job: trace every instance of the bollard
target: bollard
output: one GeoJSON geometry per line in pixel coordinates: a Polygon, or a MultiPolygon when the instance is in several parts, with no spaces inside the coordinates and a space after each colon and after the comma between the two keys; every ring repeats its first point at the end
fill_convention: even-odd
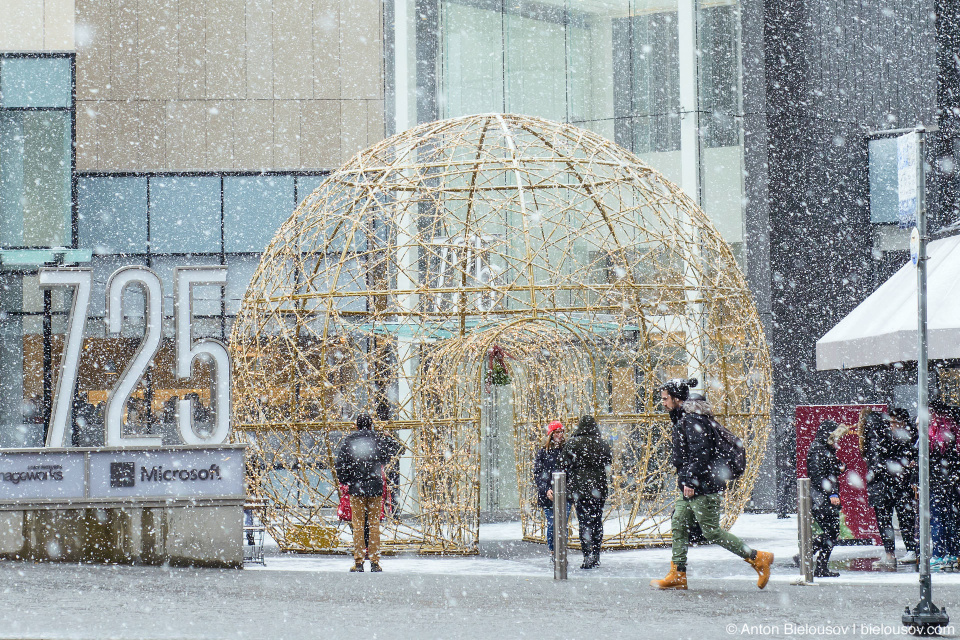
{"type": "Polygon", "coordinates": [[[812,517],[812,502],[810,490],[810,478],[799,478],[798,483],[798,520],[801,576],[804,584],[813,584],[812,517]]]}
{"type": "Polygon", "coordinates": [[[552,477],[552,485],[554,496],[554,580],[567,580],[567,557],[568,535],[568,522],[566,505],[567,501],[566,482],[566,472],[553,472],[552,477]]]}

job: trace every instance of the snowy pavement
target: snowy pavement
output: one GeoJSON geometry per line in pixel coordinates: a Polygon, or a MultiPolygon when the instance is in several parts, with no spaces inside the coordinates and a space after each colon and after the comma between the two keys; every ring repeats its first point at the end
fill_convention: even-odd
{"type": "MultiPolygon", "coordinates": [[[[267,566],[241,570],[190,569],[0,562],[0,638],[262,638],[439,639],[580,638],[899,637],[900,612],[918,599],[917,574],[906,570],[895,573],[845,570],[846,565],[865,567],[882,551],[876,547],[839,547],[835,553],[842,577],[818,581],[818,586],[802,587],[789,584],[799,573],[789,562],[796,549],[796,521],[765,514],[745,514],[733,530],[755,547],[773,551],[778,557],[770,585],[762,591],[755,587],[756,574],[741,560],[718,547],[693,547],[689,559],[689,592],[658,592],[647,586],[650,579],[665,574],[671,552],[664,548],[604,553],[599,571],[579,571],[579,554],[572,551],[570,577],[566,584],[552,581],[552,569],[543,545],[519,542],[519,523],[482,525],[480,556],[469,558],[419,557],[413,554],[385,557],[383,574],[350,574],[348,557],[279,554],[268,549],[267,566]]],[[[934,574],[934,600],[953,614],[960,630],[960,574],[934,574]]]]}
{"type": "MultiPolygon", "coordinates": [[[[521,542],[522,533],[519,521],[481,525],[481,555],[472,557],[454,558],[406,554],[385,557],[382,562],[384,569],[395,573],[412,574],[502,575],[537,577],[552,577],[553,569],[545,545],[521,542]]],[[[795,517],[778,519],[775,514],[743,514],[731,530],[754,548],[774,552],[776,559],[776,568],[771,580],[788,583],[798,577],[800,570],[792,565],[792,556],[797,553],[797,525],[795,517]]],[[[578,579],[627,578],[658,577],[668,569],[671,556],[670,547],[606,552],[602,555],[602,572],[578,570],[582,557],[578,550],[570,549],[570,577],[578,579]]],[[[882,555],[881,547],[837,546],[832,557],[841,577],[824,581],[833,584],[914,584],[918,581],[915,567],[901,566],[898,572],[880,572],[868,570],[874,560],[882,555]]],[[[688,553],[688,579],[709,578],[755,581],[757,575],[742,561],[719,546],[693,546],[688,553]]],[[[268,544],[266,566],[248,566],[246,570],[267,571],[343,572],[353,563],[347,556],[281,554],[268,544]]],[[[960,573],[937,573],[933,583],[960,587],[960,573]]],[[[898,547],[898,554],[902,555],[903,549],[898,547]]]]}

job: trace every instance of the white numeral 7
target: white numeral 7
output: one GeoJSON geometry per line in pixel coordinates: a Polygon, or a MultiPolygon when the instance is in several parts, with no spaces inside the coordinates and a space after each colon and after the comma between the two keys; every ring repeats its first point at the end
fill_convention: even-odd
{"type": "Polygon", "coordinates": [[[64,348],[56,388],[53,395],[53,408],[46,439],[46,447],[59,447],[70,446],[64,440],[72,410],[72,404],[79,367],[80,355],[91,295],[92,281],[92,270],[88,268],[40,268],[39,273],[39,285],[41,289],[65,286],[74,287],[73,299],[66,332],[64,348]]]}
{"type": "Polygon", "coordinates": [[[198,285],[225,285],[227,280],[227,268],[220,266],[198,266],[194,267],[176,267],[175,272],[175,316],[176,376],[182,379],[192,377],[193,362],[200,356],[205,355],[212,359],[216,372],[212,377],[216,402],[215,427],[212,433],[206,437],[200,435],[192,424],[193,410],[191,397],[180,399],[178,405],[178,428],[185,444],[217,444],[226,441],[230,431],[230,400],[231,370],[228,350],[220,340],[204,339],[194,343],[192,334],[193,302],[193,286],[198,285]]]}

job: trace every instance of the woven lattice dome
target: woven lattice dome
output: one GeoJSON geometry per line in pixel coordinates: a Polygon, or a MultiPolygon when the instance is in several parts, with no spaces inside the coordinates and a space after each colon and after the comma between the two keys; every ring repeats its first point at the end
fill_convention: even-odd
{"type": "Polygon", "coordinates": [[[331,467],[338,440],[361,411],[381,418],[375,423],[407,445],[388,475],[391,498],[384,525],[384,546],[467,554],[477,551],[485,397],[509,387],[517,488],[525,538],[543,540],[543,525],[530,478],[533,456],[552,418],[573,426],[581,413],[594,413],[614,451],[611,492],[605,515],[605,546],[626,547],[669,541],[669,508],[677,488],[669,461],[669,421],[655,393],[660,381],[675,376],[698,377],[720,420],[745,439],[749,469],[727,494],[724,523],[730,526],[750,496],[769,429],[770,369],[762,328],[744,278],[727,244],[693,201],[636,157],[590,131],[530,117],[491,113],[426,124],[380,142],[343,165],[298,207],[270,244],[248,290],[231,339],[235,367],[234,420],[236,437],[249,443],[252,491],[269,504],[271,534],[287,549],[346,549],[350,532],[336,520],[337,486],[331,467]]]}

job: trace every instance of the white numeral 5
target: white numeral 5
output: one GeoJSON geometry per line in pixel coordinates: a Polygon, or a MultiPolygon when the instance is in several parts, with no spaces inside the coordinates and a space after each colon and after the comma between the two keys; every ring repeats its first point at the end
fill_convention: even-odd
{"type": "Polygon", "coordinates": [[[217,444],[226,441],[230,431],[230,380],[231,372],[229,355],[226,347],[221,341],[213,339],[203,339],[194,344],[192,333],[192,317],[193,287],[198,284],[213,285],[225,285],[227,278],[226,266],[199,266],[195,267],[179,267],[175,269],[175,299],[176,369],[176,374],[180,379],[192,377],[193,362],[200,356],[205,355],[212,359],[216,371],[213,377],[215,405],[215,428],[207,438],[198,434],[192,422],[193,410],[191,398],[180,399],[178,407],[178,428],[185,444],[217,444]]]}

